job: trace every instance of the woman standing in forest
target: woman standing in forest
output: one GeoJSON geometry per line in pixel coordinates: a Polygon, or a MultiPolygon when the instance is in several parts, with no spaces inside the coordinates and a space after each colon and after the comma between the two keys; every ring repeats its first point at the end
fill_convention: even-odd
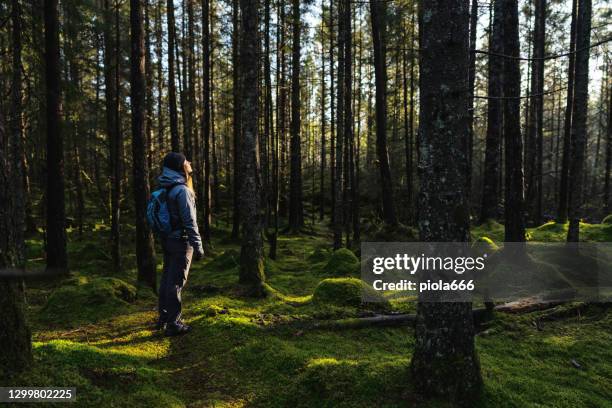
{"type": "Polygon", "coordinates": [[[201,238],[198,229],[193,185],[191,164],[183,154],[172,152],[165,155],[162,172],[158,180],[161,187],[167,189],[167,199],[172,231],[162,239],[163,255],[163,270],[159,292],[159,314],[158,329],[165,329],[165,335],[170,336],[186,334],[192,329],[181,321],[181,292],[186,282],[192,258],[199,261],[204,253],[201,238]]]}

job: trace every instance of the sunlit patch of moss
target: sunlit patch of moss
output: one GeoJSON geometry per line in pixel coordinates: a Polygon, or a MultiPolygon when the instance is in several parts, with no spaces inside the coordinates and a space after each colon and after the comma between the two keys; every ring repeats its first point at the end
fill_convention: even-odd
{"type": "Polygon", "coordinates": [[[74,280],[67,285],[57,288],[50,296],[46,304],[40,312],[40,317],[43,321],[52,322],[61,326],[72,326],[87,322],[95,322],[122,312],[126,311],[128,304],[134,302],[136,294],[135,287],[119,279],[118,278],[95,278],[82,284],[74,280]]]}

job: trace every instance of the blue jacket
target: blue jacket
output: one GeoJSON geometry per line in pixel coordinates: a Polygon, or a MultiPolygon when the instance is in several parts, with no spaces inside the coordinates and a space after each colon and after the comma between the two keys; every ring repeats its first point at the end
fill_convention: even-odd
{"type": "Polygon", "coordinates": [[[168,189],[168,208],[170,213],[173,230],[168,236],[168,238],[175,239],[187,239],[190,244],[196,253],[203,253],[202,242],[197,223],[195,200],[194,193],[187,187],[185,176],[180,173],[166,167],[163,167],[162,173],[158,179],[160,187],[168,189]]]}

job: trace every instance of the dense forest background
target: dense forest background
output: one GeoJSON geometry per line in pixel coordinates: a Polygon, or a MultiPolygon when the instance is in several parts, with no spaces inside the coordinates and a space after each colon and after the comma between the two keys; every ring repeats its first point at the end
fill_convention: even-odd
{"type": "MultiPolygon", "coordinates": [[[[70,246],[95,236],[99,275],[118,276],[133,272],[140,287],[157,289],[156,247],[145,218],[146,203],[168,151],[181,151],[192,162],[199,223],[207,254],[212,260],[227,243],[241,244],[237,274],[242,295],[264,297],[272,292],[266,281],[270,261],[288,261],[280,240],[317,236],[335,250],[350,249],[358,254],[361,241],[469,241],[471,227],[486,225],[503,228],[499,240],[509,242],[533,239],[530,229],[555,220],[565,241],[579,241],[582,222],[598,223],[611,212],[612,132],[612,12],[606,0],[532,0],[452,1],[446,6],[431,1],[397,0],[250,1],[246,0],[11,0],[0,3],[0,143],[2,227],[0,267],[39,266],[64,278],[78,259],[69,257],[70,246]],[[36,257],[30,256],[35,239],[42,240],[36,257]]],[[[418,388],[435,396],[452,394],[464,399],[482,383],[475,347],[471,305],[424,305],[417,312],[430,326],[417,326],[413,366],[418,388]],[[445,346],[450,338],[467,339],[440,360],[427,338],[445,346]],[[451,353],[464,357],[463,364],[451,364],[451,353]]],[[[7,367],[24,367],[30,357],[29,333],[20,305],[24,284],[19,280],[2,280],[0,308],[12,317],[4,323],[12,334],[0,338],[13,352],[2,358],[7,367]]]]}
{"type": "MultiPolygon", "coordinates": [[[[413,1],[374,2],[372,12],[367,2],[351,2],[350,21],[343,25],[335,2],[264,2],[260,6],[257,31],[258,151],[266,228],[273,232],[277,217],[295,231],[334,214],[337,172],[341,172],[344,246],[360,240],[364,223],[386,222],[416,225],[419,89],[417,9],[413,1]],[[350,34],[346,56],[339,51],[340,28],[350,34]],[[338,99],[338,93],[351,92],[345,101],[338,99]],[[381,72],[380,85],[374,72],[379,65],[381,72]],[[345,75],[351,83],[339,86],[345,75]]],[[[96,224],[110,225],[113,232],[109,249],[115,269],[122,263],[118,243],[124,224],[134,224],[132,164],[134,155],[131,133],[130,66],[129,3],[110,1],[63,1],[57,10],[57,89],[61,107],[57,118],[60,131],[47,143],[44,9],[38,2],[4,2],[0,9],[2,64],[2,112],[6,126],[19,134],[18,150],[25,179],[24,202],[28,231],[45,228],[48,208],[44,204],[48,173],[55,172],[49,194],[55,194],[64,185],[67,226],[83,233],[96,224]]],[[[501,80],[501,68],[494,63],[516,62],[520,68],[520,129],[524,154],[525,210],[527,225],[538,225],[547,220],[567,218],[562,204],[569,188],[580,193],[581,217],[593,221],[607,215],[610,200],[609,97],[609,69],[610,11],[605,1],[594,1],[586,51],[576,44],[576,5],[570,1],[520,2],[519,22],[520,59],[496,58],[505,36],[496,36],[493,4],[471,4],[471,62],[468,84],[472,97],[468,181],[471,192],[469,212],[474,222],[503,217],[504,155],[501,103],[504,97],[494,85],[501,80]],[[571,161],[567,153],[572,120],[575,55],[588,55],[588,89],[584,171],[578,184],[566,187],[571,161]]],[[[236,1],[149,1],[143,4],[145,96],[143,124],[147,182],[154,187],[164,153],[181,149],[195,163],[195,181],[204,234],[209,241],[208,224],[231,223],[236,237],[239,223],[240,130],[239,103],[242,97],[238,81],[241,65],[238,52],[239,8],[236,1]]]]}

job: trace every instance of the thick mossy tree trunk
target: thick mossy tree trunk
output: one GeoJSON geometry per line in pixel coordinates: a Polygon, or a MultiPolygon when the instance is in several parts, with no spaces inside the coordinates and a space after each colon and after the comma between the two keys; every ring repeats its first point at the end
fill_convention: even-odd
{"type": "Polygon", "coordinates": [[[249,295],[258,296],[265,295],[264,286],[264,268],[261,207],[258,154],[258,119],[259,115],[258,56],[258,28],[259,12],[258,3],[250,0],[240,0],[241,23],[240,54],[240,60],[243,64],[241,70],[241,81],[242,95],[241,102],[242,134],[240,150],[241,154],[241,176],[240,203],[242,226],[242,240],[240,262],[240,283],[246,286],[249,295]]]}
{"type": "Polygon", "coordinates": [[[146,89],[144,72],[145,64],[145,49],[142,0],[130,0],[131,54],[130,60],[131,64],[130,80],[131,90],[132,124],[132,145],[136,235],[136,252],[138,271],[138,281],[156,290],[156,265],[154,252],[153,239],[146,220],[146,211],[147,201],[150,193],[149,180],[149,172],[147,160],[147,141],[145,133],[145,95],[146,89]]]}
{"type": "Polygon", "coordinates": [[[387,138],[386,134],[387,130],[387,108],[386,95],[387,91],[386,50],[386,29],[387,21],[386,2],[378,0],[370,0],[371,20],[375,75],[376,113],[376,154],[377,154],[381,185],[381,195],[383,214],[383,218],[386,224],[391,225],[397,224],[397,219],[394,206],[393,193],[393,189],[387,144],[387,138]]]}
{"type": "Polygon", "coordinates": [[[290,145],[290,183],[289,230],[294,233],[298,232],[304,226],[302,187],[302,175],[301,142],[300,138],[301,118],[300,81],[301,28],[300,17],[300,0],[292,0],[292,66],[291,89],[291,117],[290,130],[291,134],[290,145]]]}
{"type": "Polygon", "coordinates": [[[576,40],[575,73],[574,95],[572,116],[569,182],[569,224],[567,242],[579,242],[579,227],[583,181],[583,177],[587,136],[588,89],[589,57],[592,5],[591,0],[579,0],[576,40]]]}
{"type": "Polygon", "coordinates": [[[68,270],[67,258],[65,225],[64,166],[63,140],[60,121],[61,111],[60,68],[58,0],[44,0],[45,51],[46,114],[47,140],[47,156],[46,211],[47,219],[46,242],[47,270],[63,273],[68,270]]]}
{"type": "MultiPolygon", "coordinates": [[[[499,216],[498,209],[500,201],[500,188],[499,184],[501,172],[501,149],[503,116],[502,103],[502,84],[501,79],[503,68],[503,58],[490,54],[488,66],[488,89],[487,130],[485,144],[485,153],[482,202],[480,216],[480,221],[483,222],[489,219],[494,219],[499,216]]],[[[503,25],[502,0],[493,0],[492,14],[493,14],[489,45],[489,51],[494,54],[503,54],[503,25]]]]}
{"type": "MultiPolygon", "coordinates": [[[[449,2],[421,2],[419,11],[420,47],[420,138],[419,171],[420,187],[418,224],[421,241],[434,242],[465,242],[469,240],[469,203],[465,181],[468,165],[466,148],[469,136],[469,125],[467,81],[468,57],[468,17],[467,2],[456,0],[449,2]]],[[[450,303],[420,302],[418,306],[412,372],[416,390],[427,398],[431,397],[442,398],[466,405],[477,396],[482,386],[482,380],[474,343],[474,327],[471,303],[450,303]]]]}
{"type": "MultiPolygon", "coordinates": [[[[8,130],[5,123],[4,112],[0,111],[0,199],[3,204],[0,207],[0,264],[0,310],[2,317],[0,322],[0,382],[29,366],[32,359],[30,333],[26,323],[23,308],[23,296],[20,283],[9,275],[9,268],[23,267],[24,258],[23,247],[23,236],[24,214],[22,208],[22,202],[17,201],[17,197],[23,196],[23,181],[19,175],[21,171],[15,169],[10,148],[8,130]]],[[[14,1],[13,6],[18,8],[17,1],[14,1]]],[[[21,17],[13,15],[13,24],[15,19],[21,17]]],[[[18,53],[12,57],[21,57],[18,53]]]]}
{"type": "Polygon", "coordinates": [[[505,203],[504,207],[505,221],[505,242],[525,242],[524,207],[524,196],[522,154],[522,142],[520,120],[520,97],[521,83],[519,59],[520,52],[519,37],[518,0],[503,0],[503,14],[504,54],[515,58],[506,58],[504,62],[503,79],[503,94],[504,98],[503,115],[505,158],[505,203]]]}

